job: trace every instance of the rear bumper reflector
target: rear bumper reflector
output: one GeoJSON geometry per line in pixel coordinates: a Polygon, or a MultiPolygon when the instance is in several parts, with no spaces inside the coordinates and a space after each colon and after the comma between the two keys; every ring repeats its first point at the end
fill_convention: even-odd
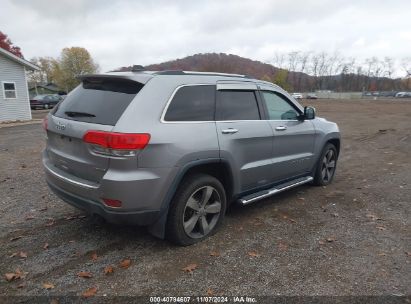
{"type": "Polygon", "coordinates": [[[105,205],[107,205],[109,207],[116,208],[120,208],[122,206],[122,202],[119,200],[103,198],[102,199],[105,205]]]}

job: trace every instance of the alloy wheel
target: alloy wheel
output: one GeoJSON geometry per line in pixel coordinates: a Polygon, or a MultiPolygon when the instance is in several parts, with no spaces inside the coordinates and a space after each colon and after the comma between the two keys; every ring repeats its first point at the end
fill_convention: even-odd
{"type": "Polygon", "coordinates": [[[321,174],[322,180],[325,182],[329,182],[332,178],[334,174],[336,165],[336,154],[334,150],[333,149],[329,149],[325,154],[322,161],[321,174]]]}
{"type": "Polygon", "coordinates": [[[220,217],[222,204],[220,196],[217,190],[211,186],[205,186],[196,190],[188,199],[184,210],[183,225],[185,233],[192,238],[202,238],[210,233],[216,225],[220,217]]]}

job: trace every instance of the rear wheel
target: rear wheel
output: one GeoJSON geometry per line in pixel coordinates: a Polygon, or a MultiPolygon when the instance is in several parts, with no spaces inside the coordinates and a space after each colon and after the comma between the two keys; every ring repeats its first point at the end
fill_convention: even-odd
{"type": "Polygon", "coordinates": [[[226,208],[226,198],[224,189],[221,183],[215,178],[211,176],[202,174],[198,174],[185,178],[178,190],[172,202],[168,217],[167,226],[167,238],[174,243],[185,246],[196,243],[214,234],[223,221],[226,208]]]}
{"type": "Polygon", "coordinates": [[[330,184],[333,180],[336,168],[338,156],[337,151],[334,145],[329,142],[324,148],[316,168],[314,179],[314,185],[324,186],[330,184]]]}

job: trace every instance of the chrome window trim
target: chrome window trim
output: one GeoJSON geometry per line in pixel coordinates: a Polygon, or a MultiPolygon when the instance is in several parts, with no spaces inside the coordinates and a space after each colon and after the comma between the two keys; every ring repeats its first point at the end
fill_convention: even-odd
{"type": "Polygon", "coordinates": [[[280,89],[282,88],[279,89],[273,86],[269,86],[271,87],[268,90],[267,85],[264,85],[263,87],[259,85],[258,88],[259,92],[261,93],[265,91],[270,92],[278,93],[282,95],[293,105],[303,114],[304,108],[301,104],[299,104],[297,100],[295,100],[287,91],[280,89]]]}
{"type": "Polygon", "coordinates": [[[219,91],[223,91],[227,90],[232,91],[258,91],[258,87],[256,83],[252,81],[217,81],[216,86],[216,90],[219,91]]]}
{"type": "Polygon", "coordinates": [[[196,86],[203,86],[208,85],[215,86],[215,84],[209,83],[197,83],[193,84],[186,84],[180,85],[174,89],[164,108],[160,118],[160,122],[163,123],[204,123],[215,122],[213,121],[166,121],[164,118],[172,100],[179,89],[183,87],[196,86]]]}
{"type": "MultiPolygon", "coordinates": [[[[164,118],[172,100],[179,89],[183,87],[194,86],[203,86],[208,85],[215,86],[218,84],[208,83],[194,83],[192,84],[185,84],[177,86],[173,91],[164,108],[160,117],[160,122],[164,124],[186,124],[207,123],[226,122],[230,123],[239,122],[245,122],[266,121],[273,121],[273,122],[277,121],[282,122],[295,121],[297,122],[301,120],[269,120],[265,119],[255,120],[223,120],[201,121],[166,121],[164,118]]],[[[260,90],[257,85],[257,87],[256,91],[260,90]]],[[[271,91],[275,92],[277,91],[273,90],[271,91]]],[[[265,90],[268,91],[270,90],[265,90]]]]}

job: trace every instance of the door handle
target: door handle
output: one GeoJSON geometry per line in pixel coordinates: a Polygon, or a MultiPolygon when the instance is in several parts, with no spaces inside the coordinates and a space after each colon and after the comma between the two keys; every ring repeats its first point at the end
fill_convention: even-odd
{"type": "Polygon", "coordinates": [[[288,128],[284,126],[279,126],[275,128],[275,130],[280,131],[284,131],[288,128]]]}
{"type": "Polygon", "coordinates": [[[224,134],[233,134],[238,132],[238,131],[237,129],[229,128],[227,129],[225,129],[221,131],[223,135],[224,134]]]}

